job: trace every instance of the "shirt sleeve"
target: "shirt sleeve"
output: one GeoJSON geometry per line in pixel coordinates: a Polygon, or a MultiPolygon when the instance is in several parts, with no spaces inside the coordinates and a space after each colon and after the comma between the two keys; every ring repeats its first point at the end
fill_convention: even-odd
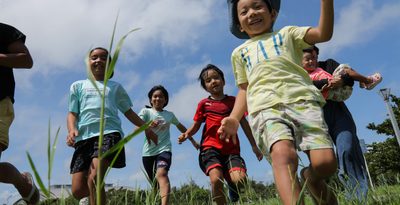
{"type": "Polygon", "coordinates": [[[80,86],[79,85],[81,84],[73,83],[70,87],[69,97],[68,104],[68,108],[69,112],[79,113],[80,108],[79,107],[79,93],[78,91],[80,86]]]}
{"type": "Polygon", "coordinates": [[[171,124],[178,125],[180,123],[178,119],[177,118],[174,113],[171,112],[172,116],[171,120],[171,124]]]}
{"type": "Polygon", "coordinates": [[[236,85],[241,85],[239,84],[247,83],[248,81],[245,69],[247,65],[246,62],[242,57],[243,56],[241,52],[245,52],[239,48],[238,48],[234,50],[231,57],[231,61],[236,85]]]}
{"type": "MultiPolygon", "coordinates": [[[[296,42],[295,45],[297,45],[298,49],[302,50],[301,51],[306,48],[309,48],[311,45],[304,41],[304,38],[306,34],[311,27],[307,26],[308,27],[289,26],[284,28],[287,29],[294,42],[296,42]]],[[[301,53],[302,55],[302,52],[301,53]]]]}
{"type": "Polygon", "coordinates": [[[117,86],[116,95],[116,102],[118,109],[123,113],[124,113],[129,110],[132,106],[132,103],[130,98],[124,88],[120,85],[117,86]]]}
{"type": "Polygon", "coordinates": [[[196,110],[196,112],[194,116],[193,120],[197,122],[204,122],[204,113],[203,104],[204,104],[202,100],[198,105],[198,106],[196,110]]]}
{"type": "Polygon", "coordinates": [[[147,112],[147,110],[148,109],[145,108],[141,109],[141,110],[138,114],[139,117],[145,122],[147,122],[149,119],[147,112]]]}

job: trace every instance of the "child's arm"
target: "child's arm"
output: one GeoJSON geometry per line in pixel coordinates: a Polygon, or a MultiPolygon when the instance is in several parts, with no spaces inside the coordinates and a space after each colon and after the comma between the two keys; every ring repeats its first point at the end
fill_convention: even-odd
{"type": "Polygon", "coordinates": [[[246,94],[248,83],[244,83],[239,85],[239,90],[237,95],[236,98],[234,107],[229,117],[224,118],[221,122],[221,127],[217,130],[220,135],[220,139],[225,141],[228,142],[232,139],[232,140],[234,144],[238,143],[236,138],[239,125],[239,122],[242,118],[247,109],[246,98],[246,94]]]}
{"type": "Polygon", "coordinates": [[[69,112],[67,116],[67,125],[68,133],[67,137],[66,142],[68,146],[73,146],[75,142],[75,138],[79,135],[78,131],[76,127],[76,123],[78,118],[78,114],[73,112],[69,112]]]}
{"type": "Polygon", "coordinates": [[[319,23],[317,27],[310,28],[307,32],[304,37],[304,41],[311,45],[322,42],[325,42],[331,39],[333,33],[334,17],[334,5],[333,0],[321,0],[321,7],[319,23]]]}
{"type": "MultiPolygon", "coordinates": [[[[125,117],[131,122],[138,127],[140,127],[146,123],[131,109],[130,109],[124,113],[125,117]]],[[[145,132],[145,134],[149,144],[151,144],[150,140],[154,142],[155,145],[159,144],[158,143],[158,137],[152,130],[148,129],[146,129],[145,132]]]]}
{"type": "Polygon", "coordinates": [[[251,145],[253,151],[259,161],[262,160],[263,156],[263,155],[256,144],[256,143],[253,136],[249,125],[247,120],[243,117],[240,121],[240,124],[248,140],[251,145]]]}
{"type": "Polygon", "coordinates": [[[200,147],[197,143],[192,137],[200,128],[201,126],[201,122],[197,121],[195,121],[192,126],[183,133],[178,137],[178,143],[180,144],[186,140],[187,139],[193,140],[195,143],[194,145],[193,141],[192,144],[196,147],[200,147]],[[198,145],[195,145],[196,143],[198,145]]]}
{"type": "MultiPolygon", "coordinates": [[[[177,127],[180,132],[181,130],[182,135],[178,138],[178,143],[180,138],[187,130],[185,126],[184,126],[180,123],[177,125],[175,126],[177,127]]],[[[200,147],[198,143],[191,137],[193,136],[188,136],[190,137],[187,137],[191,142],[194,147],[198,150],[200,147]]],[[[181,142],[180,143],[181,145],[181,142]]]]}
{"type": "Polygon", "coordinates": [[[25,45],[22,40],[18,40],[12,43],[7,47],[8,53],[0,53],[0,65],[2,66],[16,68],[31,68],[33,65],[33,61],[28,49],[25,45]]]}

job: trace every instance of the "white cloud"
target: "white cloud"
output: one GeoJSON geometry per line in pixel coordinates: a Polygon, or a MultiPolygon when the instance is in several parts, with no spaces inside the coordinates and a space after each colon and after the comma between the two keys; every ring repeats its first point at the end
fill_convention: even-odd
{"type": "Polygon", "coordinates": [[[366,0],[352,0],[350,5],[342,9],[337,17],[337,23],[335,24],[333,40],[321,46],[328,49],[323,49],[328,56],[330,56],[344,49],[356,46],[360,44],[365,43],[378,36],[380,33],[385,32],[389,25],[397,26],[400,22],[400,2],[390,3],[382,5],[380,1],[366,0]]]}
{"type": "Polygon", "coordinates": [[[210,7],[214,4],[212,0],[199,1],[195,0],[168,0],[150,1],[132,0],[98,1],[94,2],[77,0],[65,1],[41,0],[17,0],[2,3],[2,11],[0,17],[5,22],[14,25],[27,35],[27,44],[35,58],[35,66],[40,67],[40,72],[47,73],[56,72],[53,67],[64,67],[69,70],[77,70],[82,63],[83,57],[90,47],[101,46],[108,48],[114,22],[119,10],[119,16],[115,38],[118,39],[131,29],[140,27],[141,29],[128,37],[124,46],[129,52],[133,52],[136,57],[146,54],[147,49],[161,44],[163,48],[172,48],[177,47],[191,49],[198,46],[196,40],[202,33],[200,28],[205,27],[211,19],[210,7]],[[15,14],[21,13],[22,9],[24,14],[24,18],[16,18],[15,14]]]}
{"type": "Polygon", "coordinates": [[[174,112],[177,117],[182,121],[187,121],[192,122],[193,117],[197,107],[198,102],[202,99],[207,96],[207,93],[200,87],[199,83],[195,82],[197,83],[193,83],[182,86],[182,88],[174,94],[172,99],[170,101],[170,105],[169,103],[168,109],[174,112]]]}

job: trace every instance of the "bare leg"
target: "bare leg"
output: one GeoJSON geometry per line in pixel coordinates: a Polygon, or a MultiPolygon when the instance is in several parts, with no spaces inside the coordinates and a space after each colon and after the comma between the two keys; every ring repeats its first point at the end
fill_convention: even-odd
{"type": "Polygon", "coordinates": [[[211,183],[213,200],[218,205],[223,205],[227,204],[225,194],[224,196],[223,187],[223,181],[224,177],[223,176],[223,171],[220,169],[222,168],[216,167],[218,168],[214,168],[209,171],[209,175],[211,183]]]}
{"type": "MultiPolygon", "coordinates": [[[[1,183],[12,184],[18,191],[21,195],[22,197],[26,197],[30,194],[33,185],[29,183],[27,177],[23,174],[21,174],[17,168],[13,165],[10,163],[5,162],[1,162],[0,165],[0,181],[1,183]]],[[[40,196],[38,193],[36,197],[35,194],[30,201],[38,201],[40,196]]]]}
{"type": "MultiPolygon", "coordinates": [[[[106,204],[106,200],[105,191],[104,187],[101,187],[101,198],[99,203],[96,203],[96,189],[97,173],[98,167],[100,160],[97,158],[93,158],[89,170],[88,174],[87,183],[89,190],[89,200],[91,205],[104,205],[106,204]]],[[[100,173],[101,175],[101,180],[104,180],[105,171],[106,171],[109,165],[109,163],[106,159],[101,161],[102,164],[100,173]]]]}
{"type": "Polygon", "coordinates": [[[317,150],[312,150],[305,152],[308,154],[310,161],[310,166],[304,170],[303,176],[308,180],[308,185],[309,189],[312,193],[313,197],[322,205],[332,205],[337,204],[336,196],[329,188],[325,182],[326,179],[334,174],[337,169],[337,164],[335,155],[333,149],[319,149],[317,150]]]}
{"type": "Polygon", "coordinates": [[[346,72],[353,80],[358,81],[361,83],[368,84],[372,82],[372,79],[368,78],[368,76],[365,76],[360,74],[354,70],[352,69],[346,69],[346,72]]]}
{"type": "Polygon", "coordinates": [[[88,172],[86,171],[82,172],[79,172],[72,174],[72,182],[71,191],[74,197],[74,198],[78,199],[78,200],[83,198],[89,196],[89,189],[87,184],[87,180],[88,172]]]}
{"type": "Polygon", "coordinates": [[[277,189],[283,204],[286,205],[291,205],[296,204],[299,199],[300,190],[301,190],[297,177],[298,156],[294,145],[292,141],[288,140],[282,140],[273,144],[271,151],[272,162],[272,166],[274,174],[274,178],[277,189]]]}
{"type": "Polygon", "coordinates": [[[247,176],[245,172],[244,171],[236,170],[231,172],[230,173],[230,179],[232,183],[238,187],[238,191],[239,190],[243,188],[246,182],[247,176]]]}
{"type": "Polygon", "coordinates": [[[160,189],[160,193],[162,205],[167,205],[169,201],[170,193],[170,183],[168,175],[168,171],[164,168],[158,168],[157,170],[156,177],[159,184],[160,189]]]}

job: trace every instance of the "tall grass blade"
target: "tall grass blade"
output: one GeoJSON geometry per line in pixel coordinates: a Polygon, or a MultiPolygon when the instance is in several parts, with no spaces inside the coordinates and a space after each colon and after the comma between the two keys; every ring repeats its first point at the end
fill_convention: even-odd
{"type": "Polygon", "coordinates": [[[40,175],[39,175],[37,170],[29,153],[30,152],[26,152],[28,160],[34,174],[36,181],[38,184],[42,193],[44,193],[44,195],[48,198],[50,198],[50,194],[49,189],[48,191],[44,185],[43,181],[41,179],[40,175]]]}
{"type": "Polygon", "coordinates": [[[102,154],[103,158],[107,157],[108,156],[112,153],[118,150],[122,147],[132,139],[139,134],[150,127],[150,125],[152,122],[151,121],[146,123],[137,129],[132,133],[128,135],[123,138],[115,145],[110,149],[104,153],[102,154]]]}

